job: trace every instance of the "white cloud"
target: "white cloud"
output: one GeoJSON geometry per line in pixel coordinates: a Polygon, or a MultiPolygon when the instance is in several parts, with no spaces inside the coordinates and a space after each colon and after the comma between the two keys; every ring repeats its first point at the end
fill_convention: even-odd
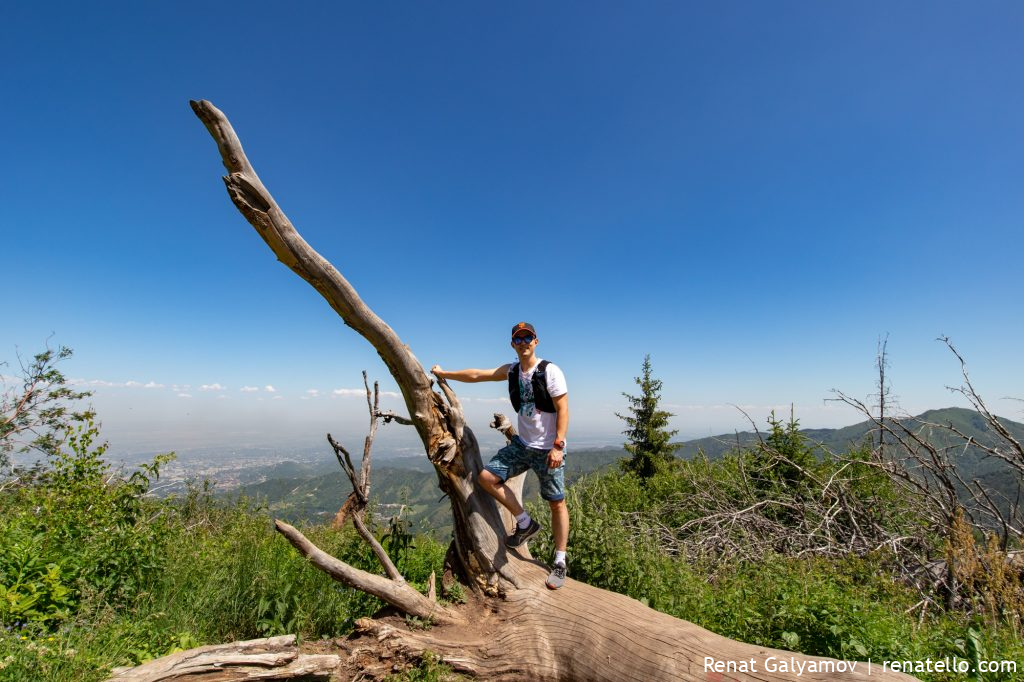
{"type": "Polygon", "coordinates": [[[260,390],[258,387],[252,386],[244,386],[239,390],[242,392],[257,392],[260,390]]]}
{"type": "MultiPolygon", "coordinates": [[[[342,397],[355,396],[364,397],[366,396],[366,392],[365,388],[340,388],[332,390],[332,395],[342,397]]],[[[399,393],[391,391],[381,391],[380,396],[385,397],[396,398],[401,397],[399,393]]]]}
{"type": "MultiPolygon", "coordinates": [[[[468,399],[469,401],[473,402],[486,403],[508,403],[510,399],[506,398],[485,398],[473,397],[468,399]]],[[[463,398],[460,398],[464,401],[467,399],[463,398]]]]}
{"type": "Polygon", "coordinates": [[[186,393],[178,393],[178,397],[181,398],[192,398],[192,396],[190,394],[186,393]]]}
{"type": "MultiPolygon", "coordinates": [[[[158,384],[152,381],[146,384],[134,380],[130,380],[125,382],[113,382],[105,380],[97,379],[88,380],[76,378],[70,378],[67,383],[71,385],[98,388],[164,388],[164,384],[158,384]]],[[[176,390],[183,390],[189,388],[187,387],[176,388],[176,390]]],[[[7,379],[13,379],[16,377],[7,377],[7,379]]]]}
{"type": "Polygon", "coordinates": [[[92,387],[114,387],[123,386],[123,384],[119,384],[112,382],[97,379],[89,380],[73,378],[74,379],[68,379],[67,383],[71,385],[80,385],[92,387]]]}
{"type": "Polygon", "coordinates": [[[305,393],[311,397],[318,397],[319,395],[319,389],[308,389],[305,393]]]}
{"type": "Polygon", "coordinates": [[[276,392],[276,389],[271,385],[266,385],[263,389],[267,392],[272,393],[276,392]]]}
{"type": "Polygon", "coordinates": [[[285,397],[281,395],[277,395],[272,398],[275,400],[283,400],[284,398],[285,397]]]}
{"type": "Polygon", "coordinates": [[[177,392],[180,391],[187,391],[191,389],[191,385],[186,384],[184,385],[180,385],[174,384],[176,385],[172,385],[172,390],[177,392]]]}
{"type": "Polygon", "coordinates": [[[224,394],[220,394],[216,397],[219,399],[225,399],[228,397],[224,394]]]}
{"type": "Polygon", "coordinates": [[[226,387],[219,384],[219,383],[210,384],[202,385],[200,388],[201,391],[221,391],[226,390],[226,387]]]}
{"type": "MultiPolygon", "coordinates": [[[[66,382],[71,385],[92,387],[113,388],[151,388],[160,389],[165,388],[165,385],[152,381],[144,384],[135,380],[131,380],[124,382],[114,382],[98,379],[87,380],[83,379],[73,378],[66,382]]],[[[180,391],[187,390],[191,387],[187,385],[181,386],[173,386],[175,391],[180,391]]],[[[0,379],[13,379],[16,377],[4,377],[0,376],[0,379]]]]}

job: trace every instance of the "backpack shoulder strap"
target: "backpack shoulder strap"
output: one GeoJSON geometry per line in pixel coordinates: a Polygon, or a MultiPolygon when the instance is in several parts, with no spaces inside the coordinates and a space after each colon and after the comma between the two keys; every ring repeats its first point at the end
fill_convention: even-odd
{"type": "Polygon", "coordinates": [[[520,362],[511,364],[508,375],[508,390],[509,396],[515,411],[518,413],[521,405],[521,398],[519,388],[519,374],[520,362]]]}
{"type": "Polygon", "coordinates": [[[546,369],[550,362],[546,360],[542,360],[538,365],[532,378],[532,384],[534,392],[534,398],[537,409],[543,412],[553,413],[555,410],[554,404],[547,387],[546,369]]]}

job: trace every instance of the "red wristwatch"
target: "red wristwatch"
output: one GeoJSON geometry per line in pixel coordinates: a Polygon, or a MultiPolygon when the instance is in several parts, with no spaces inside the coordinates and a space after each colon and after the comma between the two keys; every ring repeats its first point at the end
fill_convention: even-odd
{"type": "Polygon", "coordinates": [[[566,446],[566,441],[562,440],[560,441],[556,440],[553,444],[553,448],[559,450],[564,451],[566,446]]]}

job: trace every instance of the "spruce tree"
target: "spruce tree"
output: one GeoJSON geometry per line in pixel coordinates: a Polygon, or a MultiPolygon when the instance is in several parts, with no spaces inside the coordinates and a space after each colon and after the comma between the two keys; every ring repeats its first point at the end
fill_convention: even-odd
{"type": "Polygon", "coordinates": [[[622,432],[629,439],[623,446],[632,455],[631,459],[623,460],[621,464],[624,470],[633,472],[643,479],[649,479],[657,470],[659,464],[673,460],[678,444],[671,444],[670,439],[679,431],[667,429],[668,421],[673,414],[659,408],[660,394],[663,381],[653,378],[649,353],[644,359],[641,376],[635,377],[635,381],[640,388],[640,396],[623,393],[630,403],[628,408],[631,415],[616,414],[616,416],[625,421],[628,427],[622,432]]]}

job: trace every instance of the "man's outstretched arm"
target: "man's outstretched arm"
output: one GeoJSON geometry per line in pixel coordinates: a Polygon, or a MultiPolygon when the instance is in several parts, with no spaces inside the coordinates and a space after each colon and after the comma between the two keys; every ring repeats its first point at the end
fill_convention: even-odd
{"type": "Polygon", "coordinates": [[[439,365],[435,365],[431,368],[431,372],[437,377],[443,379],[471,383],[491,381],[506,381],[510,365],[506,364],[493,369],[466,369],[451,371],[442,370],[439,365]]]}

